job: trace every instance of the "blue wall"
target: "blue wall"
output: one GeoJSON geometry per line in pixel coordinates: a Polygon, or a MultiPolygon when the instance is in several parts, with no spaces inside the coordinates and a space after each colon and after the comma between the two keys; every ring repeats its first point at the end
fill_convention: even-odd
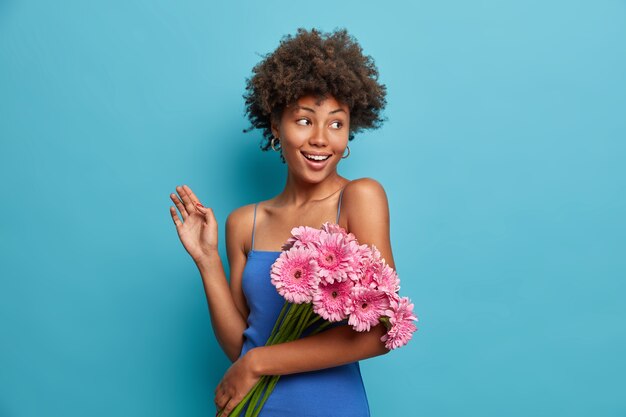
{"type": "Polygon", "coordinates": [[[259,132],[242,134],[244,80],[260,56],[276,47],[281,36],[301,26],[329,30],[344,25],[375,59],[388,90],[387,122],[382,129],[358,136],[339,172],[349,178],[374,177],[386,187],[390,203],[393,250],[404,293],[414,300],[420,328],[407,347],[361,363],[373,416],[614,416],[626,414],[624,390],[626,239],[626,174],[624,164],[626,129],[626,4],[622,1],[559,1],[319,2],[81,1],[46,2],[0,1],[0,287],[0,416],[204,416],[213,414],[213,390],[230,364],[213,335],[199,273],[178,240],[168,209],[174,186],[186,183],[217,213],[223,245],[224,219],[233,208],[270,197],[282,189],[285,171],[276,154],[258,151],[259,132]]]}

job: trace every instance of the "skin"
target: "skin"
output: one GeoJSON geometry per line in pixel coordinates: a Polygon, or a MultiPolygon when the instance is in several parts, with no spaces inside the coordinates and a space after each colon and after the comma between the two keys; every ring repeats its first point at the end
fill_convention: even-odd
{"type": "MultiPolygon", "coordinates": [[[[231,273],[229,286],[218,252],[217,223],[212,208],[199,205],[200,201],[188,186],[176,186],[177,194],[169,194],[181,214],[182,222],[172,205],[169,210],[181,242],[198,267],[202,277],[214,331],[221,346],[233,363],[216,388],[214,402],[218,411],[222,410],[222,416],[228,416],[232,410],[263,375],[283,375],[337,366],[388,353],[380,339],[387,329],[380,323],[368,332],[357,332],[348,325],[338,326],[312,336],[277,345],[255,347],[240,357],[249,311],[241,285],[242,274],[251,245],[254,204],[243,206],[230,213],[226,221],[226,247],[231,273]]],[[[339,224],[358,239],[360,243],[375,244],[390,267],[395,268],[390,242],[388,201],[382,185],[372,178],[363,178],[350,181],[337,173],[337,168],[348,142],[350,109],[330,96],[320,99],[313,96],[304,96],[284,110],[280,118],[272,124],[272,134],[280,139],[280,147],[287,163],[287,179],[283,191],[272,199],[260,202],[257,210],[254,249],[277,251],[288,238],[293,227],[303,225],[319,228],[326,221],[335,222],[339,191],[344,187],[339,224]],[[323,170],[309,168],[301,151],[314,151],[332,154],[323,170]]]]}

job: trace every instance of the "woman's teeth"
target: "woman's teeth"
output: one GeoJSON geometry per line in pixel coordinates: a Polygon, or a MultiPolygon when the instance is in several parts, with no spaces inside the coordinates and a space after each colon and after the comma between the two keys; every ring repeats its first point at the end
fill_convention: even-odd
{"type": "Polygon", "coordinates": [[[304,154],[305,157],[310,160],[317,161],[323,161],[329,158],[331,156],[329,155],[324,156],[310,155],[304,154]]]}

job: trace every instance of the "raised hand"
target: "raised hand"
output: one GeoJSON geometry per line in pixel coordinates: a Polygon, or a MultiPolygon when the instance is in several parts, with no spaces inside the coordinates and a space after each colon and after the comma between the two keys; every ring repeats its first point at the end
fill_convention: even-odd
{"type": "Polygon", "coordinates": [[[175,187],[178,194],[171,193],[170,196],[176,207],[170,206],[170,213],[174,222],[179,237],[186,250],[194,260],[197,263],[212,253],[218,251],[218,232],[217,223],[212,208],[202,206],[199,200],[187,185],[175,187]],[[182,217],[182,221],[178,216],[176,209],[177,207],[182,217]]]}

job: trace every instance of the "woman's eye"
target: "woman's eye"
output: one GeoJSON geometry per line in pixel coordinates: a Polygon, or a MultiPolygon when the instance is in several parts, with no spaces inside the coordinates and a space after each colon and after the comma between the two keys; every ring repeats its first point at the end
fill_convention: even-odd
{"type": "Polygon", "coordinates": [[[302,125],[306,125],[310,122],[308,121],[310,120],[302,118],[304,119],[298,119],[296,122],[297,124],[302,125]]]}
{"type": "Polygon", "coordinates": [[[335,128],[336,129],[340,128],[343,124],[342,123],[338,121],[335,121],[331,123],[331,127],[335,128]]]}

